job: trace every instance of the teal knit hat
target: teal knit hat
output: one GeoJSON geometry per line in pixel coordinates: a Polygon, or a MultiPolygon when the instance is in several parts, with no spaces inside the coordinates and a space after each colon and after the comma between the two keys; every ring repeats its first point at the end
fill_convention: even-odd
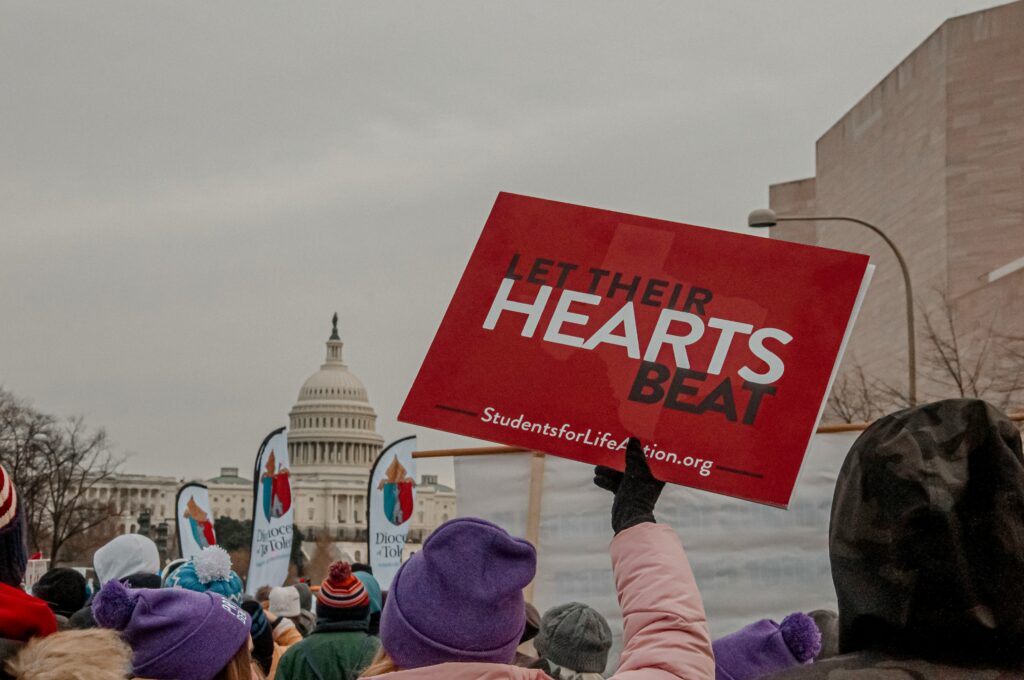
{"type": "Polygon", "coordinates": [[[360,580],[368,594],[370,601],[370,614],[379,613],[382,609],[382,602],[383,600],[381,587],[375,577],[369,572],[354,571],[353,575],[360,580]]]}
{"type": "Polygon", "coordinates": [[[223,548],[215,545],[205,548],[196,556],[178,568],[167,578],[164,588],[181,588],[198,592],[213,592],[241,605],[243,586],[240,578],[232,569],[230,557],[223,548]]]}

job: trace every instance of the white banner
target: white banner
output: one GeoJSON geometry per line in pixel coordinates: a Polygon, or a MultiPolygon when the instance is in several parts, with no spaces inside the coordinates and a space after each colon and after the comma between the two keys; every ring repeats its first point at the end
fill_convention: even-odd
{"type": "Polygon", "coordinates": [[[190,559],[198,554],[204,548],[217,543],[214,528],[214,520],[211,509],[207,486],[197,482],[190,482],[183,485],[179,490],[176,497],[176,528],[181,556],[186,559],[190,559]]]}
{"type": "Polygon", "coordinates": [[[368,557],[374,576],[384,591],[389,589],[393,578],[401,565],[403,553],[415,506],[416,466],[412,454],[416,449],[416,438],[412,436],[395,441],[382,451],[375,462],[371,472],[368,490],[368,557]]]}
{"type": "MultiPolygon", "coordinates": [[[[835,479],[849,449],[859,433],[815,435],[788,511],[668,484],[657,506],[657,520],[675,528],[681,537],[700,588],[713,637],[719,637],[766,616],[779,621],[790,612],[837,607],[828,556],[828,530],[835,479]]],[[[555,605],[579,600],[595,608],[607,618],[616,636],[609,667],[614,669],[620,647],[622,626],[607,549],[613,534],[610,524],[611,494],[592,485],[593,466],[549,456],[545,459],[534,605],[542,612],[555,605]]],[[[483,517],[522,537],[526,532],[532,455],[466,456],[454,459],[460,516],[483,517]]]]}
{"type": "Polygon", "coordinates": [[[282,586],[287,579],[293,539],[293,514],[292,493],[285,427],[269,434],[261,446],[256,459],[254,474],[254,512],[251,550],[246,592],[253,595],[263,585],[282,586]]]}

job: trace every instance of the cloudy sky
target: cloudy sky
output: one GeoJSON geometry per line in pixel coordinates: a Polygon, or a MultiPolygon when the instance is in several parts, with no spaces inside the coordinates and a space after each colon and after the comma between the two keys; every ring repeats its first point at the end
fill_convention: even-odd
{"type": "MultiPolygon", "coordinates": [[[[251,466],[256,447],[270,429],[284,424],[301,383],[322,361],[331,312],[339,311],[347,362],[365,382],[387,439],[418,431],[394,420],[497,193],[503,190],[717,227],[740,228],[749,209],[766,204],[768,183],[812,175],[814,140],[946,18],[998,3],[979,0],[824,0],[624,2],[302,2],[133,2],[4,2],[0,15],[0,384],[49,411],[105,426],[134,471],[187,476],[215,474],[219,465],[251,466]]],[[[457,437],[419,429],[424,449],[461,444],[457,437]]]]}

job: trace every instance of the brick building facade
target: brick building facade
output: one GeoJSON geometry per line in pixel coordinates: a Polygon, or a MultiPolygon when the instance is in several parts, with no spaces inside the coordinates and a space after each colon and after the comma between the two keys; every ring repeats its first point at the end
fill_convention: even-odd
{"type": "MultiPolygon", "coordinates": [[[[780,215],[840,215],[860,218],[883,228],[908,260],[916,300],[919,391],[924,398],[953,395],[928,377],[929,345],[922,315],[944,318],[942,296],[948,299],[969,354],[974,354],[985,337],[1024,336],[1024,4],[1023,0],[947,20],[817,141],[815,177],[770,186],[770,207],[780,215]]],[[[866,228],[844,222],[784,223],[772,230],[772,237],[869,254],[877,269],[844,361],[844,372],[859,363],[867,374],[905,389],[907,352],[904,290],[898,263],[886,244],[866,228]]]]}

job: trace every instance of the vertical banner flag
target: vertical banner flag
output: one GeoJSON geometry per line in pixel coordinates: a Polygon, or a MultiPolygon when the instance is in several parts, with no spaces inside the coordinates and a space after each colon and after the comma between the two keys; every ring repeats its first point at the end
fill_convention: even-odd
{"type": "Polygon", "coordinates": [[[368,551],[369,563],[377,580],[385,591],[390,588],[392,580],[402,563],[403,553],[415,505],[416,466],[412,455],[416,448],[415,435],[395,441],[383,450],[376,460],[371,471],[368,490],[368,551]]]}
{"type": "Polygon", "coordinates": [[[269,434],[259,449],[254,470],[254,493],[251,554],[246,589],[246,593],[254,595],[262,585],[282,586],[287,578],[293,539],[293,518],[292,495],[286,433],[283,427],[269,434]]]}
{"type": "Polygon", "coordinates": [[[401,421],[622,470],[628,437],[640,438],[655,476],[668,482],[781,507],[787,506],[873,269],[863,255],[500,192],[400,414],[401,421]]]}
{"type": "Polygon", "coordinates": [[[176,528],[181,556],[186,559],[190,559],[197,555],[203,548],[216,544],[214,525],[207,486],[197,482],[184,483],[176,495],[176,528]]]}

